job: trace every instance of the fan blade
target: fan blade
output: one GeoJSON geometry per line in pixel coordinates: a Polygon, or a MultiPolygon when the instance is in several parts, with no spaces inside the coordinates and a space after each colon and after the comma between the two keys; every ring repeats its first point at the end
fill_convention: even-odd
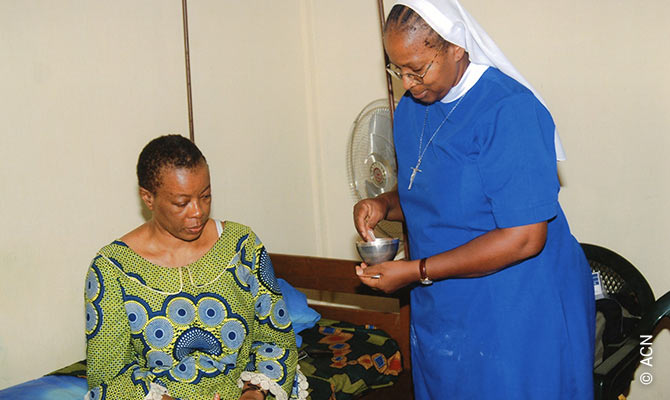
{"type": "Polygon", "coordinates": [[[367,198],[374,197],[391,190],[397,183],[397,169],[393,139],[392,124],[387,100],[381,99],[367,105],[354,121],[349,146],[349,161],[348,168],[350,184],[356,198],[367,198]]]}
{"type": "Polygon", "coordinates": [[[374,112],[370,118],[369,124],[369,132],[392,132],[392,127],[391,123],[390,116],[388,109],[379,109],[374,112]]]}
{"type": "Polygon", "coordinates": [[[394,144],[389,134],[383,133],[375,132],[370,134],[370,142],[371,152],[383,155],[388,158],[395,158],[394,144]]]}
{"type": "Polygon", "coordinates": [[[367,198],[373,198],[384,192],[384,190],[376,185],[371,181],[366,179],[365,183],[367,198]]]}

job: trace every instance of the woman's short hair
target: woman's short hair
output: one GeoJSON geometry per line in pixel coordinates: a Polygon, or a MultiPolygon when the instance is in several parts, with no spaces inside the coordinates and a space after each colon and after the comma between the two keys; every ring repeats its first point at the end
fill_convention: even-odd
{"type": "Polygon", "coordinates": [[[207,162],[204,156],[195,144],[183,136],[174,134],[162,136],[154,139],[147,144],[140,153],[137,165],[137,174],[139,186],[153,193],[160,185],[160,173],[163,168],[195,168],[202,162],[207,162]]]}

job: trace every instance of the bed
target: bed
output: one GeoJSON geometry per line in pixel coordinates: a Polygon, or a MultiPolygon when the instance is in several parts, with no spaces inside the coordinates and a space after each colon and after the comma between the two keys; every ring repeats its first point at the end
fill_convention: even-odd
{"type": "MultiPolygon", "coordinates": [[[[300,367],[310,383],[310,396],[311,400],[382,399],[412,399],[412,391],[409,352],[409,309],[408,292],[403,291],[390,295],[374,291],[360,284],[353,271],[357,261],[281,254],[271,254],[276,276],[283,279],[302,292],[311,293],[318,291],[332,297],[354,295],[364,295],[366,301],[372,304],[379,300],[386,304],[393,304],[392,308],[379,311],[379,307],[363,307],[320,301],[309,301],[309,307],[320,314],[321,318],[314,326],[300,331],[302,341],[300,367]]],[[[86,391],[86,363],[82,360],[41,377],[0,391],[0,400],[37,400],[44,399],[59,400],[82,399],[86,391]]]]}

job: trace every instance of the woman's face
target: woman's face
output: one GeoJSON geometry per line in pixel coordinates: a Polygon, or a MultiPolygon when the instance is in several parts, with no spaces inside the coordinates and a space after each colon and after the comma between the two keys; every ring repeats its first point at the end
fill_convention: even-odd
{"type": "MultiPolygon", "coordinates": [[[[425,44],[431,43],[430,32],[417,32],[409,33],[390,29],[384,36],[385,49],[391,62],[399,68],[403,74],[402,80],[404,88],[409,91],[415,99],[427,104],[440,100],[448,93],[450,89],[458,83],[468,64],[467,54],[461,47],[451,44],[429,47],[425,44]],[[425,74],[421,83],[403,75],[407,73],[417,75],[425,74]]],[[[432,42],[436,42],[433,37],[432,42]]]]}
{"type": "Polygon", "coordinates": [[[208,220],[211,206],[211,195],[210,178],[208,166],[204,161],[194,168],[164,168],[160,173],[160,184],[154,193],[140,189],[142,197],[149,209],[153,212],[152,219],[159,229],[166,231],[174,237],[186,241],[193,241],[200,237],[208,220]]]}

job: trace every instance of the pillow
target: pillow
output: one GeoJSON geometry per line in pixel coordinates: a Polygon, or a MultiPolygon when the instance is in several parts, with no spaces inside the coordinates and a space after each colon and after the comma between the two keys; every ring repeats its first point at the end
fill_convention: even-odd
{"type": "Polygon", "coordinates": [[[296,342],[298,349],[302,344],[302,338],[298,333],[305,329],[312,328],[321,317],[320,314],[308,306],[307,302],[306,295],[296,289],[283,279],[279,278],[278,281],[284,300],[286,304],[296,337],[296,342]]]}

